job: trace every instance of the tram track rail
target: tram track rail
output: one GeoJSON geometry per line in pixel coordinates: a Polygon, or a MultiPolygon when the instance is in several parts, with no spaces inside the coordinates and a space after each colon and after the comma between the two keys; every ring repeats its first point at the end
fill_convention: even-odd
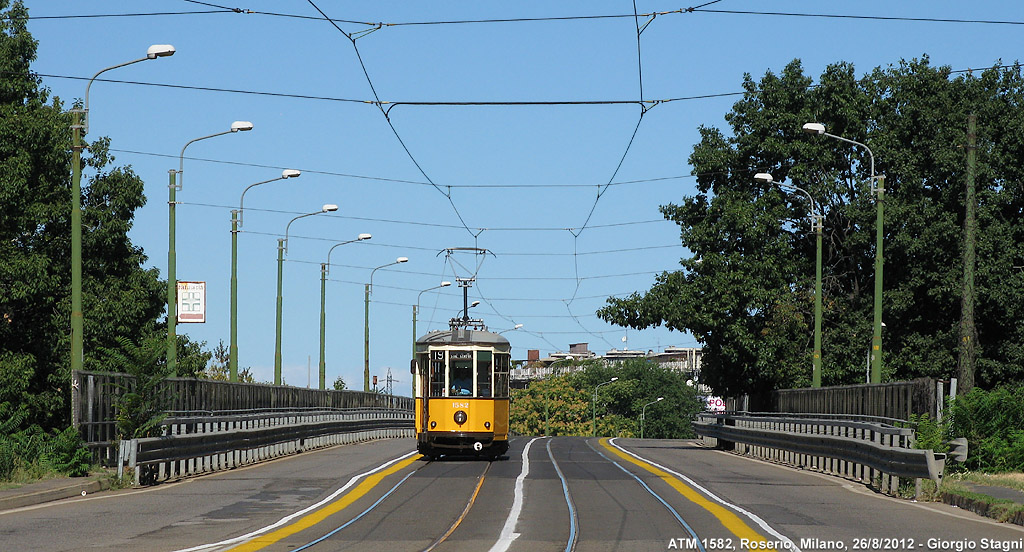
{"type": "Polygon", "coordinates": [[[478,478],[477,483],[462,512],[456,519],[445,533],[424,550],[422,552],[430,552],[435,548],[445,541],[448,537],[452,535],[469,513],[479,493],[488,472],[494,461],[490,460],[483,471],[478,478]]]}
{"type": "MultiPolygon", "coordinates": [[[[360,513],[343,524],[323,535],[306,543],[300,545],[293,549],[296,552],[312,549],[316,545],[323,543],[364,517],[378,507],[404,483],[417,473],[431,464],[437,463],[437,460],[430,459],[406,475],[372,504],[360,513]]],[[[468,498],[462,511],[451,524],[448,529],[427,547],[422,552],[430,552],[443,543],[455,532],[470,512],[480,492],[493,461],[488,461],[483,470],[477,477],[476,483],[472,492],[468,498]]]]}
{"type": "Polygon", "coordinates": [[[552,439],[547,439],[546,450],[554,468],[560,480],[564,496],[569,512],[569,519],[570,525],[568,541],[565,548],[565,552],[574,552],[577,541],[579,523],[577,511],[573,503],[567,479],[555,459],[551,449],[552,439]]]}

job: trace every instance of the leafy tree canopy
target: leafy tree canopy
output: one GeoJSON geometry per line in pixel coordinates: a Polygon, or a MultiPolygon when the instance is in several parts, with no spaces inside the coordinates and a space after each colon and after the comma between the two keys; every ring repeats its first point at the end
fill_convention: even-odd
{"type": "Polygon", "coordinates": [[[607,322],[639,329],[660,325],[691,333],[704,345],[703,380],[721,394],[765,393],[773,389],[809,386],[812,349],[815,247],[807,198],[772,184],[754,182],[755,172],[770,172],[775,180],[807,189],[824,214],[823,293],[823,385],[863,383],[872,327],[875,202],[869,191],[870,159],[865,150],[824,136],[809,136],[800,131],[804,122],[824,122],[829,133],[867,144],[874,154],[876,174],[885,175],[883,380],[900,380],[920,376],[955,377],[962,267],[961,256],[966,172],[967,114],[978,114],[976,318],[979,386],[1024,378],[1024,273],[1012,267],[1024,265],[1024,182],[1020,160],[1024,158],[1024,83],[1019,64],[953,76],[948,67],[933,67],[926,57],[874,70],[860,79],[848,62],[828,66],[815,85],[796,60],[779,74],[767,73],[758,81],[744,75],[744,96],[725,117],[729,132],[704,126],[689,160],[697,177],[697,194],[660,208],[664,217],[679,224],[682,243],[694,256],[682,260],[680,271],[662,273],[649,291],[609,300],[597,314],[607,322]]]}
{"type": "MultiPolygon", "coordinates": [[[[53,98],[30,69],[38,45],[26,28],[28,12],[21,1],[0,0],[0,161],[0,417],[9,418],[16,412],[24,412],[24,425],[38,424],[46,428],[66,427],[70,419],[70,317],[71,117],[59,98],[53,98]]],[[[158,319],[164,311],[162,283],[156,269],[141,268],[148,258],[128,238],[135,211],[145,203],[142,181],[129,166],[114,167],[108,138],[96,138],[83,154],[83,257],[84,367],[88,370],[114,371],[104,362],[115,357],[110,351],[121,351],[126,359],[166,330],[158,319]]],[[[187,340],[179,340],[181,365],[200,372],[206,361],[198,347],[187,340]]]]}
{"type": "Polygon", "coordinates": [[[643,430],[646,438],[688,438],[693,436],[690,421],[703,408],[694,389],[686,384],[686,375],[641,358],[608,365],[595,361],[575,361],[556,369],[558,375],[533,382],[525,389],[513,391],[510,424],[515,432],[530,435],[561,435],[580,436],[592,434],[596,411],[597,434],[639,438],[641,431],[641,414],[646,413],[643,430]],[[596,406],[594,400],[594,392],[598,385],[614,378],[618,380],[598,388],[596,406]],[[663,401],[643,407],[662,396],[663,401]]]}

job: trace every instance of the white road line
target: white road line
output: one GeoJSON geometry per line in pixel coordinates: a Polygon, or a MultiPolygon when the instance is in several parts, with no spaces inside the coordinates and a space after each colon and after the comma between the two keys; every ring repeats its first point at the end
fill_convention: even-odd
{"type": "Polygon", "coordinates": [[[304,509],[291,514],[272,524],[243,535],[215,543],[206,544],[179,550],[174,552],[198,552],[238,543],[275,529],[288,523],[294,519],[318,508],[332,501],[351,487],[360,479],[386,468],[393,464],[418,453],[414,450],[404,455],[389,461],[373,469],[353,477],[343,486],[324,499],[304,509]]]}
{"type": "Polygon", "coordinates": [[[524,497],[523,490],[524,481],[529,472],[529,460],[528,456],[529,450],[532,445],[538,438],[535,437],[528,442],[524,448],[522,455],[522,462],[523,466],[520,475],[517,477],[514,490],[514,498],[511,510],[505,522],[498,540],[491,548],[489,552],[506,552],[514,540],[520,535],[514,532],[517,523],[522,510],[524,497]]]}
{"type": "Polygon", "coordinates": [[[615,443],[618,438],[612,438],[608,442],[623,452],[640,460],[674,475],[713,500],[744,515],[778,540],[791,542],[792,546],[787,549],[796,552],[801,552],[794,541],[778,532],[771,527],[762,519],[756,515],[734,504],[727,502],[684,475],[627,450],[615,443]]]}

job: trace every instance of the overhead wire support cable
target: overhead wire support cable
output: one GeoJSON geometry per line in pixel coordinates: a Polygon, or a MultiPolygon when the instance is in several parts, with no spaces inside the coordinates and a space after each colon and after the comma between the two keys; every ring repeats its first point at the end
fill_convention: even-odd
{"type": "Polygon", "coordinates": [[[451,197],[450,190],[446,193],[432,180],[414,156],[398,132],[383,106],[358,47],[356,43],[357,38],[343,30],[332,20],[311,0],[307,0],[335,29],[349,39],[353,49],[378,108],[381,112],[393,134],[400,144],[410,160],[425,179],[447,198],[462,226],[473,236],[473,232],[468,226],[451,197]]]}
{"type": "Polygon", "coordinates": [[[135,13],[99,14],[56,15],[52,16],[31,16],[22,19],[35,21],[40,20],[90,19],[103,18],[128,17],[161,16],[194,15],[204,15],[234,13],[236,11],[230,8],[226,9],[177,12],[157,12],[135,13]]]}
{"type": "MultiPolygon", "coordinates": [[[[637,63],[640,113],[636,125],[624,151],[616,167],[608,181],[603,186],[598,186],[595,199],[581,227],[576,231],[569,229],[574,239],[574,253],[576,252],[576,244],[579,237],[586,228],[590,221],[602,196],[614,181],[631,149],[648,108],[644,103],[642,62],[641,35],[655,16],[651,16],[650,20],[641,27],[635,0],[633,0],[633,14],[636,33],[637,63]]],[[[578,266],[577,256],[574,255],[574,267],[577,278],[576,286],[572,296],[567,303],[567,308],[578,293],[581,283],[578,266]]]]}
{"type": "MultiPolygon", "coordinates": [[[[938,23],[1008,25],[1024,25],[1024,21],[981,19],[938,18],[922,17],[786,12],[768,12],[745,10],[704,9],[704,7],[715,3],[719,0],[692,7],[638,14],[652,19],[657,16],[699,13],[823,18],[883,21],[938,23]]],[[[593,15],[510,18],[496,19],[429,21],[385,22],[370,22],[330,18],[331,22],[366,26],[374,28],[453,25],[553,22],[576,21],[586,22],[599,20],[632,18],[634,14],[599,14],[593,15]]],[[[215,10],[180,12],[162,12],[29,16],[23,19],[32,20],[53,20],[95,18],[193,15],[208,15],[228,13],[234,13],[320,21],[324,21],[323,17],[248,9],[223,7],[215,4],[185,0],[196,4],[219,8],[215,10]]]]}

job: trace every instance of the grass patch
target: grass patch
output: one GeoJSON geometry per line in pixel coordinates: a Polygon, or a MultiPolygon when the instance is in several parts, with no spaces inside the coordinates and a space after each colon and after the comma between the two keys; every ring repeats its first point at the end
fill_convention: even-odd
{"type": "Polygon", "coordinates": [[[965,472],[947,475],[947,480],[960,481],[964,481],[977,484],[1004,487],[1019,490],[1024,492],[1024,473],[1013,472],[992,474],[977,472],[965,472]]]}
{"type": "Polygon", "coordinates": [[[954,474],[944,479],[942,484],[938,491],[937,499],[1003,522],[1019,522],[1024,519],[1024,505],[1011,500],[994,498],[971,490],[964,482],[991,485],[1003,486],[1024,491],[1024,479],[1017,477],[994,476],[987,474],[954,474]],[[1005,483],[1001,485],[996,482],[1005,483]]]}

